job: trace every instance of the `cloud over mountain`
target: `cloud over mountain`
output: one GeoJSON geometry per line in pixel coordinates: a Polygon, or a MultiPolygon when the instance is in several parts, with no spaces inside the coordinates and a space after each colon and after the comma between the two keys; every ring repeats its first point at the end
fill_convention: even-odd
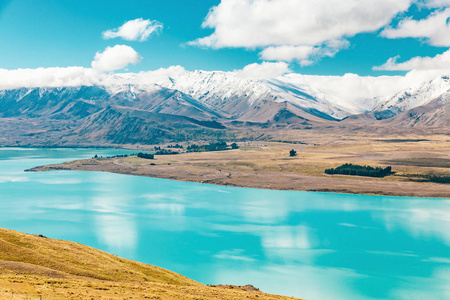
{"type": "Polygon", "coordinates": [[[421,71],[432,70],[437,70],[440,72],[450,69],[450,49],[445,52],[434,57],[414,57],[406,61],[401,63],[397,62],[400,56],[389,58],[385,64],[372,68],[375,70],[402,71],[406,71],[415,70],[421,71]]]}
{"type": "Polygon", "coordinates": [[[124,45],[116,45],[113,47],[108,47],[102,52],[97,52],[91,64],[93,69],[101,71],[112,71],[125,68],[129,63],[135,64],[142,60],[142,58],[132,47],[124,45]]]}
{"type": "Polygon", "coordinates": [[[276,63],[268,62],[262,62],[261,64],[255,63],[246,66],[241,70],[235,70],[234,73],[240,77],[250,79],[265,79],[280,76],[286,73],[291,72],[287,63],[281,62],[274,62],[276,63]]]}
{"type": "Polygon", "coordinates": [[[25,87],[27,88],[36,87],[57,87],[76,86],[87,85],[87,86],[99,84],[106,75],[105,73],[99,72],[93,69],[80,67],[67,67],[63,68],[59,67],[54,67],[52,68],[20,69],[10,70],[4,69],[0,69],[0,89],[13,89],[25,87]]]}
{"type": "Polygon", "coordinates": [[[335,40],[324,43],[322,46],[307,46],[303,45],[299,46],[278,46],[268,47],[261,51],[260,56],[262,59],[274,61],[283,61],[290,62],[296,60],[303,66],[309,65],[313,63],[317,60],[322,57],[332,57],[339,51],[348,47],[350,43],[346,40],[335,40]]]}
{"type": "Polygon", "coordinates": [[[160,33],[163,27],[163,24],[155,20],[151,20],[140,18],[128,21],[118,28],[104,31],[102,34],[104,39],[111,39],[119,37],[125,40],[132,41],[146,41],[150,35],[160,33]]]}

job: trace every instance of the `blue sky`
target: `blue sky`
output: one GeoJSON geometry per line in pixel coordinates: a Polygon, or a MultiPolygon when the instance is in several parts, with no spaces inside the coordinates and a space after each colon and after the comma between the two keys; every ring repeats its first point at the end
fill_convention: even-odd
{"type": "Polygon", "coordinates": [[[271,5],[268,0],[145,0],[123,1],[47,0],[43,1],[27,0],[0,0],[0,69],[79,66],[90,68],[95,54],[115,45],[125,45],[131,47],[140,57],[139,62],[127,65],[126,70],[132,72],[154,70],[179,64],[188,70],[217,70],[230,71],[243,68],[247,65],[264,61],[285,61],[293,71],[304,74],[323,75],[340,75],[351,73],[362,75],[390,75],[403,74],[415,68],[422,68],[423,64],[398,65],[415,57],[434,57],[449,50],[450,42],[443,36],[449,32],[435,33],[439,30],[439,20],[433,21],[430,16],[446,15],[450,1],[441,0],[421,1],[417,4],[410,0],[364,0],[363,6],[347,11],[344,4],[354,5],[354,0],[315,1],[317,4],[306,7],[308,1],[273,0],[271,5]],[[119,27],[128,21],[138,19],[159,21],[164,26],[159,34],[151,34],[146,41],[131,41],[120,38],[104,39],[102,33],[119,27]],[[297,9],[299,19],[314,15],[316,24],[301,23],[295,17],[289,17],[289,9],[297,9]],[[337,4],[335,17],[322,6],[337,4]],[[384,65],[391,57],[391,64],[375,71],[372,67],[384,65]],[[212,28],[201,28],[206,17],[212,28]],[[215,16],[207,18],[208,12],[215,6],[215,16]],[[333,20],[329,25],[319,23],[323,20],[333,20]],[[215,36],[208,40],[196,40],[209,36],[215,36]],[[245,9],[238,9],[242,3],[246,4],[245,9]],[[411,24],[405,24],[412,19],[418,22],[411,24]],[[371,10],[368,18],[367,14],[366,7],[371,10]],[[425,33],[417,37],[419,31],[425,33]],[[257,8],[255,2],[260,2],[257,8]]]}

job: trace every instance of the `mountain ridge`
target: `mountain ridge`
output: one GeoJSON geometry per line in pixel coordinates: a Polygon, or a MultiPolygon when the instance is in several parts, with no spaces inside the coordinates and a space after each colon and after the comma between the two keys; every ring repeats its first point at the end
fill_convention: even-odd
{"type": "Polygon", "coordinates": [[[186,71],[182,69],[154,78],[136,78],[135,84],[128,83],[133,77],[116,76],[116,81],[103,85],[56,87],[20,88],[0,91],[0,120],[16,119],[29,124],[26,129],[13,132],[9,126],[1,131],[4,137],[0,144],[11,145],[13,140],[20,145],[40,143],[53,143],[83,140],[91,144],[98,140],[115,143],[137,143],[139,139],[148,143],[159,143],[168,140],[180,141],[194,137],[210,139],[217,139],[235,136],[235,132],[250,130],[245,124],[259,124],[260,130],[271,128],[289,128],[300,129],[340,127],[395,126],[401,128],[434,127],[449,127],[450,81],[448,76],[442,76],[384,98],[356,100],[345,100],[302,83],[296,76],[290,74],[270,79],[246,79],[229,72],[186,71]],[[165,139],[158,138],[158,134],[163,135],[165,139]]]}

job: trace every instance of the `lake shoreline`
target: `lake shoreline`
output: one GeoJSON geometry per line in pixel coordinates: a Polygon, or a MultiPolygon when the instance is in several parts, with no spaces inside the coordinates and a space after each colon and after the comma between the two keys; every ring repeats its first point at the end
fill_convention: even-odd
{"type": "Polygon", "coordinates": [[[328,193],[345,194],[364,195],[383,196],[406,197],[433,198],[441,198],[443,199],[450,198],[450,193],[427,193],[422,191],[422,193],[415,193],[389,192],[381,190],[382,185],[377,185],[381,189],[378,191],[369,191],[359,190],[358,188],[352,189],[351,188],[345,189],[331,188],[313,189],[315,188],[307,189],[299,189],[295,187],[290,187],[286,188],[269,186],[271,187],[259,185],[250,185],[230,183],[221,183],[208,180],[200,180],[180,178],[176,178],[173,176],[164,177],[164,176],[136,174],[125,172],[116,172],[99,169],[76,169],[62,168],[52,169],[52,165],[46,165],[44,166],[40,166],[26,170],[24,171],[31,172],[60,171],[77,171],[100,172],[104,172],[123,175],[137,176],[163,179],[179,181],[213,185],[229,187],[234,187],[258,189],[280,191],[290,191],[309,192],[328,193]]]}

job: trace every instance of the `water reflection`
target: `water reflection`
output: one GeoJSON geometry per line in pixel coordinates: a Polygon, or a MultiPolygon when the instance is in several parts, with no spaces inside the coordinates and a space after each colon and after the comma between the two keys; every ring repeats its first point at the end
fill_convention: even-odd
{"type": "Polygon", "coordinates": [[[22,170],[36,165],[97,154],[106,156],[109,150],[84,150],[80,153],[74,150],[16,151],[0,151],[0,204],[4,209],[0,211],[0,226],[57,238],[72,240],[105,250],[114,254],[164,267],[205,283],[253,284],[268,292],[314,299],[450,299],[448,284],[450,277],[450,229],[450,201],[443,199],[402,198],[257,190],[224,187],[103,173],[75,172],[22,173],[22,170]]]}
{"type": "Polygon", "coordinates": [[[382,219],[388,231],[403,230],[408,232],[417,239],[430,239],[432,238],[441,240],[450,246],[450,231],[447,229],[450,228],[450,210],[442,209],[443,204],[447,204],[445,206],[450,207],[449,202],[441,199],[440,203],[417,203],[417,202],[409,204],[404,203],[403,206],[397,209],[389,209],[377,216],[382,219]]]}
{"type": "Polygon", "coordinates": [[[129,257],[134,255],[135,250],[137,246],[138,236],[135,222],[131,217],[114,214],[100,214],[95,217],[95,228],[97,237],[100,243],[106,246],[106,251],[116,255],[129,257]]]}

